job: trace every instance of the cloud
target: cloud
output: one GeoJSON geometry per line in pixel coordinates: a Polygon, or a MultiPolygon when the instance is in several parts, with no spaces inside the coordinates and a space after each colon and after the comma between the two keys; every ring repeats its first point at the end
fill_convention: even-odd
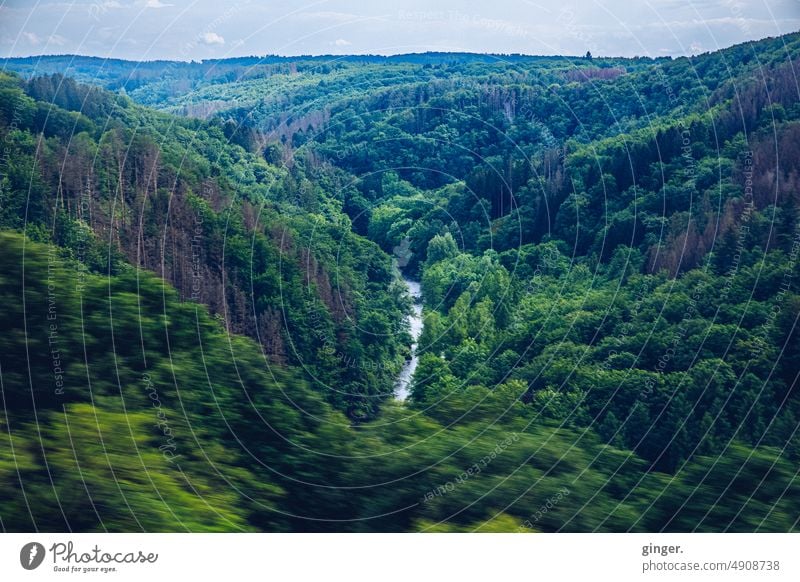
{"type": "Polygon", "coordinates": [[[332,43],[332,44],[338,47],[342,47],[349,46],[352,44],[351,42],[341,38],[336,40],[332,43]]]}
{"type": "Polygon", "coordinates": [[[23,32],[22,35],[27,41],[30,44],[35,46],[40,44],[41,40],[35,33],[29,32],[23,32]]]}
{"type": "Polygon", "coordinates": [[[144,7],[147,8],[157,9],[169,7],[173,6],[173,4],[164,3],[159,0],[145,0],[144,7]]]}
{"type": "Polygon", "coordinates": [[[201,42],[207,45],[225,45],[225,39],[217,33],[213,32],[206,32],[202,34],[201,33],[200,38],[201,42]]]}
{"type": "Polygon", "coordinates": [[[44,44],[52,46],[62,46],[66,44],[67,40],[65,37],[57,34],[51,35],[44,39],[32,32],[23,32],[22,35],[25,40],[32,46],[38,46],[44,44]]]}
{"type": "Polygon", "coordinates": [[[63,46],[67,41],[66,37],[56,34],[55,34],[48,37],[48,44],[58,46],[63,46]]]}

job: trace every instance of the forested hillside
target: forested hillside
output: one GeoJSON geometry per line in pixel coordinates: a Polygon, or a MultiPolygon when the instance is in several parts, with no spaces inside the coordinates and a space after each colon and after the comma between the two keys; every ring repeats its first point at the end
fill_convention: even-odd
{"type": "Polygon", "coordinates": [[[0,239],[4,416],[0,421],[4,435],[0,455],[0,515],[6,531],[294,531],[393,531],[411,529],[499,531],[685,530],[786,531],[794,528],[798,490],[795,465],[775,447],[748,448],[733,442],[721,457],[699,455],[675,475],[647,471],[647,464],[633,454],[603,444],[595,434],[543,418],[540,409],[519,401],[520,383],[514,380],[492,387],[463,389],[428,415],[387,404],[379,420],[356,427],[325,403],[322,395],[289,368],[266,364],[258,345],[247,338],[231,336],[198,305],[179,301],[178,293],[155,277],[128,267],[110,277],[86,273],[59,249],[25,240],[21,235],[3,234],[0,239]]]}
{"type": "Polygon", "coordinates": [[[3,178],[0,221],[3,227],[23,230],[35,240],[57,243],[91,271],[114,274],[126,263],[152,271],[176,286],[183,299],[205,303],[230,332],[258,339],[270,361],[302,366],[334,403],[356,417],[373,415],[379,400],[391,394],[394,373],[402,360],[402,300],[393,286],[392,261],[373,244],[351,232],[349,219],[343,214],[336,172],[318,175],[296,163],[291,169],[279,168],[229,142],[220,122],[202,123],[166,116],[134,105],[130,101],[59,76],[38,77],[27,83],[6,75],[0,79],[2,112],[7,124],[3,139],[10,162],[3,178]],[[340,362],[365,360],[384,362],[384,367],[339,366],[340,362]]]}
{"type": "Polygon", "coordinates": [[[0,76],[0,236],[3,399],[0,512],[3,529],[355,531],[794,531],[799,520],[800,375],[800,33],[688,58],[620,59],[429,54],[383,57],[233,59],[198,63],[136,63],[65,57],[9,60],[0,76]],[[410,342],[401,273],[422,283],[424,324],[409,401],[397,403],[391,395],[410,342]]]}

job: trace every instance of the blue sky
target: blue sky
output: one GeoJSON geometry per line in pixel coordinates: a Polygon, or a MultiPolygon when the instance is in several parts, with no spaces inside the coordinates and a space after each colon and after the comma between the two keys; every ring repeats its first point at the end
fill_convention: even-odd
{"type": "Polygon", "coordinates": [[[800,0],[610,0],[600,1],[542,0],[317,0],[313,1],[199,0],[89,0],[71,2],[0,0],[0,56],[72,53],[139,60],[219,58],[233,56],[275,54],[393,54],[428,50],[542,54],[582,54],[591,49],[592,54],[610,56],[653,56],[694,54],[749,40],[800,30],[800,0]]]}

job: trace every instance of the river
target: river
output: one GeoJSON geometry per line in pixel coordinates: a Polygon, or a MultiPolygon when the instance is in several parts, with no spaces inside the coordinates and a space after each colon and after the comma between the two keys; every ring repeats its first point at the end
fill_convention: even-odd
{"type": "Polygon", "coordinates": [[[413,301],[412,312],[407,318],[410,326],[410,331],[412,339],[411,352],[411,357],[404,363],[396,381],[394,394],[396,399],[402,401],[406,400],[409,394],[409,388],[413,375],[418,363],[418,357],[416,353],[419,338],[423,328],[422,307],[422,299],[420,283],[404,278],[403,280],[409,294],[413,301]]]}

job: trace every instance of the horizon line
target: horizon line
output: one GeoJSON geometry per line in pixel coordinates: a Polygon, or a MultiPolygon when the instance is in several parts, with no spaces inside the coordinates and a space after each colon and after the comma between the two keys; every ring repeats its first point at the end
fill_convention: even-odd
{"type": "MultiPolygon", "coordinates": [[[[384,54],[376,53],[362,53],[334,54],[330,53],[287,55],[277,54],[225,56],[198,60],[185,60],[170,58],[161,58],[142,60],[137,59],[73,53],[37,54],[22,56],[10,56],[2,57],[3,61],[51,58],[88,58],[106,61],[118,61],[136,63],[158,63],[165,62],[169,63],[198,64],[230,60],[245,59],[262,59],[275,58],[291,60],[312,59],[320,59],[371,58],[386,59],[402,57],[433,55],[449,55],[458,56],[462,55],[492,57],[555,58],[578,58],[583,59],[587,55],[549,54],[536,54],[513,52],[486,52],[430,50],[428,51],[384,54]]],[[[697,53],[688,54],[649,56],[650,55],[620,56],[596,55],[592,54],[592,58],[624,60],[647,59],[651,60],[688,58],[717,52],[738,46],[761,42],[766,40],[782,38],[800,34],[800,29],[782,35],[766,36],[759,39],[753,39],[697,53]]]]}

